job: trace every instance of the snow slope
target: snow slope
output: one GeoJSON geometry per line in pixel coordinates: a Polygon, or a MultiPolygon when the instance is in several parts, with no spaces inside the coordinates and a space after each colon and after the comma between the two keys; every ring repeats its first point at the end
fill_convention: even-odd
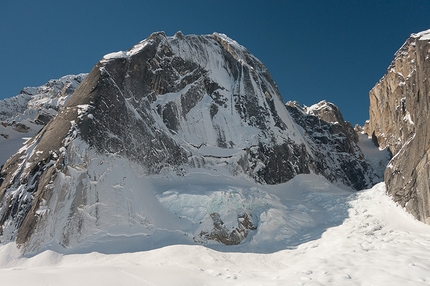
{"type": "MultiPolygon", "coordinates": [[[[278,185],[262,185],[251,181],[245,176],[234,176],[220,169],[207,170],[203,169],[194,169],[181,177],[175,176],[172,171],[166,170],[159,175],[145,176],[141,166],[114,154],[94,156],[94,151],[82,141],[76,139],[69,146],[68,166],[66,171],[55,178],[51,185],[53,191],[49,201],[43,200],[36,211],[40,223],[36,227],[31,241],[23,245],[22,249],[29,253],[43,249],[54,249],[63,253],[77,253],[95,251],[111,253],[146,250],[178,243],[195,244],[208,244],[219,250],[224,246],[209,239],[212,229],[216,229],[214,222],[214,216],[222,220],[222,225],[226,232],[241,231],[240,222],[247,217],[257,230],[243,230],[243,234],[246,238],[240,245],[228,247],[229,251],[271,252],[295,246],[299,243],[320,236],[324,229],[340,223],[346,215],[346,209],[338,208],[338,215],[327,215],[327,210],[345,199],[351,193],[351,189],[341,189],[331,184],[322,176],[311,175],[303,177],[300,175],[286,183],[278,185]],[[336,200],[325,201],[325,197],[337,194],[336,200]],[[310,192],[313,188],[316,192],[310,192]]],[[[2,238],[6,241],[13,238],[15,234],[15,226],[7,221],[3,228],[2,238]]],[[[34,149],[28,148],[26,156],[31,157],[34,149]]],[[[28,196],[28,192],[23,192],[22,196],[28,196]]]]}
{"type": "MultiPolygon", "coordinates": [[[[84,253],[94,251],[109,253],[133,252],[152,249],[180,243],[209,245],[212,249],[225,250],[224,245],[220,244],[220,230],[224,237],[241,236],[241,244],[229,247],[227,251],[265,253],[283,250],[320,237],[327,228],[340,224],[347,215],[346,201],[353,191],[343,185],[335,186],[322,176],[312,175],[298,175],[287,183],[276,185],[263,185],[252,181],[244,174],[231,175],[222,165],[207,169],[196,168],[181,176],[176,176],[173,170],[166,169],[158,175],[146,175],[142,166],[116,154],[98,154],[83,141],[73,137],[73,127],[65,147],[52,157],[64,156],[67,151],[67,168],[51,181],[50,186],[52,190],[49,200],[43,199],[35,212],[39,221],[31,240],[21,246],[24,253],[33,253],[48,249],[64,253],[84,253]]],[[[2,234],[3,242],[12,241],[16,233],[16,228],[12,221],[5,221],[2,234]]],[[[21,196],[23,205],[31,193],[18,188],[11,196],[21,196]]],[[[23,157],[32,157],[35,152],[34,144],[25,149],[23,157]]],[[[374,157],[378,155],[378,148],[368,146],[374,157]]],[[[28,174],[28,182],[33,182],[34,175],[28,174]]],[[[28,172],[26,165],[22,164],[23,172],[28,172]]]]}
{"type": "MultiPolygon", "coordinates": [[[[314,229],[319,229],[320,237],[300,244],[296,247],[272,253],[255,253],[251,252],[235,253],[230,251],[230,247],[224,246],[217,250],[197,245],[172,245],[148,251],[117,254],[103,254],[96,252],[81,254],[63,254],[49,250],[30,257],[21,257],[13,242],[0,247],[0,275],[5,285],[430,285],[430,227],[417,221],[402,209],[395,205],[385,193],[385,187],[382,182],[371,189],[355,193],[343,192],[329,183],[322,183],[319,177],[308,175],[302,175],[297,177],[291,185],[286,185],[273,192],[278,192],[282,200],[291,199],[310,208],[309,214],[314,210],[319,210],[320,221],[316,222],[314,229]],[[326,221],[337,217],[337,224],[327,226],[326,221]]],[[[306,238],[303,234],[296,238],[296,245],[306,238]]],[[[261,243],[260,247],[267,250],[271,248],[270,244],[261,243]]],[[[296,217],[306,221],[307,217],[303,214],[296,217]]]]}

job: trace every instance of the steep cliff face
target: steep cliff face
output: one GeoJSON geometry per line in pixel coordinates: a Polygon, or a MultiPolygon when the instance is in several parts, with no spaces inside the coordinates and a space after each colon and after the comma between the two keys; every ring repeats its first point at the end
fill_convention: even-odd
{"type": "Polygon", "coordinates": [[[185,36],[180,33],[168,38],[162,33],[156,33],[127,52],[122,52],[106,55],[90,74],[88,79],[70,101],[68,107],[88,104],[88,109],[92,116],[89,120],[85,115],[79,125],[81,137],[100,152],[116,153],[121,154],[145,167],[148,174],[159,173],[164,167],[173,168],[180,174],[187,167],[216,166],[227,162],[232,173],[247,173],[259,181],[271,184],[285,182],[299,173],[308,173],[309,169],[304,163],[310,155],[305,152],[305,144],[290,116],[285,109],[276,86],[264,65],[240,45],[223,35],[217,34],[206,36],[185,36]],[[278,168],[276,174],[270,170],[280,161],[284,162],[284,168],[278,168]],[[133,126],[132,132],[125,127],[133,126]]]}
{"type": "MultiPolygon", "coordinates": [[[[148,181],[160,177],[185,176],[201,172],[238,179],[243,178],[262,184],[276,184],[286,182],[299,174],[315,173],[324,175],[330,180],[358,189],[372,183],[371,170],[362,159],[350,131],[342,131],[333,123],[321,124],[324,135],[307,130],[311,124],[301,122],[302,111],[297,111],[293,118],[285,107],[275,84],[265,66],[238,43],[224,35],[216,33],[202,36],[177,34],[169,38],[163,33],[156,33],[127,51],[108,54],[97,64],[54,118],[4,165],[1,172],[2,183],[0,187],[0,223],[2,227],[2,241],[15,240],[27,250],[34,250],[53,240],[65,247],[73,247],[97,235],[107,237],[125,224],[133,235],[149,236],[157,232],[182,232],[194,241],[203,242],[213,240],[228,244],[238,244],[246,238],[249,232],[257,229],[260,206],[248,207],[241,189],[237,188],[231,198],[235,202],[224,208],[203,209],[194,203],[195,196],[178,194],[177,200],[191,208],[197,207],[199,221],[185,222],[173,213],[153,214],[152,206],[168,201],[173,191],[165,191],[156,199],[148,181]],[[325,135],[330,137],[328,148],[317,148],[325,135]],[[349,164],[351,169],[342,169],[349,164]]],[[[307,115],[303,122],[316,121],[307,115]]],[[[265,199],[261,198],[249,198],[251,202],[265,199]]]]}
{"type": "Polygon", "coordinates": [[[382,148],[388,147],[394,156],[385,172],[385,181],[387,185],[388,192],[393,196],[394,200],[404,207],[417,218],[422,221],[430,224],[430,203],[429,199],[430,191],[429,181],[430,177],[430,126],[429,121],[430,85],[429,81],[430,73],[430,30],[412,35],[396,53],[393,61],[389,67],[386,74],[370,92],[370,120],[366,123],[365,132],[373,137],[375,142],[382,148]]]}

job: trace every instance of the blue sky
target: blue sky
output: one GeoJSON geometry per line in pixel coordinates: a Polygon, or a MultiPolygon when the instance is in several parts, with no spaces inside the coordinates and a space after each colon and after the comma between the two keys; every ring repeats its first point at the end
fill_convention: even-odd
{"type": "Polygon", "coordinates": [[[165,31],[168,36],[180,30],[185,34],[209,34],[215,31],[224,33],[244,46],[267,66],[279,88],[284,100],[298,100],[301,104],[310,105],[325,99],[339,106],[346,120],[362,125],[368,117],[368,92],[384,74],[396,51],[412,33],[430,29],[430,0],[398,1],[373,0],[349,1],[251,1],[148,1],[140,0],[118,1],[93,1],[89,0],[61,1],[42,0],[38,1],[0,0],[0,99],[18,94],[23,87],[42,85],[50,79],[69,74],[88,72],[103,55],[117,50],[126,50],[155,31],[165,31]]]}

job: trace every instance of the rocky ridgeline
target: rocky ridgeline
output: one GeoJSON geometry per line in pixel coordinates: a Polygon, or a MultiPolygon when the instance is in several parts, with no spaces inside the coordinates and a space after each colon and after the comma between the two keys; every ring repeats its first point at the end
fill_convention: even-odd
{"type": "Polygon", "coordinates": [[[385,75],[370,92],[370,119],[366,124],[364,129],[367,134],[371,135],[375,143],[382,148],[388,147],[394,156],[386,169],[384,177],[388,191],[395,201],[404,207],[418,219],[430,224],[430,128],[429,120],[430,98],[430,30],[417,34],[413,34],[396,53],[394,58],[385,75]]]}
{"type": "Polygon", "coordinates": [[[350,123],[345,121],[338,107],[331,103],[322,101],[310,107],[301,106],[296,102],[287,102],[286,107],[297,123],[303,128],[308,145],[314,155],[314,159],[311,164],[316,165],[311,168],[331,181],[351,186],[357,190],[361,190],[371,187],[378,179],[374,176],[372,169],[364,159],[363,153],[357,145],[358,139],[358,135],[350,123]]]}
{"type": "Polygon", "coordinates": [[[29,138],[33,136],[56,115],[58,111],[65,103],[85,77],[86,73],[77,75],[70,75],[64,76],[58,79],[54,79],[39,87],[26,87],[21,90],[20,94],[13,97],[0,100],[0,146],[1,150],[0,155],[0,165],[3,165],[9,157],[16,153],[25,141],[25,138],[29,138]]]}
{"type": "Polygon", "coordinates": [[[51,80],[39,87],[26,87],[22,89],[19,95],[9,98],[0,101],[0,121],[6,123],[19,122],[25,117],[27,117],[42,125],[46,124],[51,118],[55,116],[59,108],[62,107],[78,86],[82,82],[86,75],[87,74],[80,74],[78,75],[69,75],[56,79],[51,80]]]}

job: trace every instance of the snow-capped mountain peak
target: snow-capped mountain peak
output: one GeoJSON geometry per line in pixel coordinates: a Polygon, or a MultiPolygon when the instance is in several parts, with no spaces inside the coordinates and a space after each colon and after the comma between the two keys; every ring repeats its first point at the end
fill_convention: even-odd
{"type": "Polygon", "coordinates": [[[286,224],[288,219],[281,214],[286,210],[274,193],[262,186],[285,183],[300,174],[319,174],[342,187],[359,189],[372,184],[378,179],[358,147],[350,125],[325,122],[320,115],[307,114],[301,107],[284,103],[275,84],[266,67],[243,47],[223,34],[197,36],[178,33],[170,37],[158,31],[127,51],[106,54],[86,77],[54,118],[4,165],[1,175],[3,182],[0,188],[0,220],[2,224],[2,241],[16,240],[24,251],[34,251],[51,243],[70,248],[108,240],[121,241],[156,237],[163,241],[168,233],[179,234],[186,242],[237,244],[246,241],[267,241],[263,230],[279,219],[276,214],[280,214],[286,224]],[[177,189],[167,182],[179,182],[196,176],[209,183],[204,188],[194,185],[187,189],[177,189]],[[232,181],[231,186],[219,187],[212,179],[232,181]]]}
{"type": "Polygon", "coordinates": [[[3,165],[9,157],[16,153],[26,140],[34,136],[50,120],[55,117],[58,111],[67,101],[74,91],[83,80],[87,74],[81,74],[77,75],[70,75],[64,76],[58,79],[54,79],[39,87],[27,87],[23,88],[20,94],[0,101],[0,144],[1,148],[0,159],[0,165],[3,165]]]}

